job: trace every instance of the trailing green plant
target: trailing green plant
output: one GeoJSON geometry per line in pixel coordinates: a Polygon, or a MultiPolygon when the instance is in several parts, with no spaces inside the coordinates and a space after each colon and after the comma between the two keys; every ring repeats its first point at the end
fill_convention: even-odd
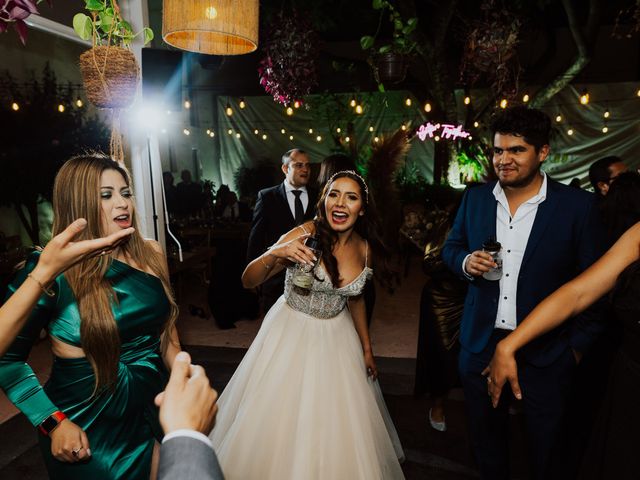
{"type": "Polygon", "coordinates": [[[142,34],[144,45],[150,42],[154,37],[153,31],[148,27],[144,27],[139,33],[134,33],[133,29],[130,23],[122,18],[121,12],[116,0],[85,0],[85,8],[90,12],[90,16],[83,13],[76,14],[73,19],[73,27],[76,33],[81,39],[92,42],[94,46],[102,45],[109,46],[119,46],[128,47],[137,36],[142,34]]]}
{"type": "Polygon", "coordinates": [[[381,14],[377,32],[374,36],[361,36],[360,43],[363,50],[371,50],[375,53],[381,54],[394,52],[405,55],[411,54],[416,49],[416,43],[412,38],[412,34],[416,28],[418,21],[417,17],[412,17],[404,21],[399,13],[388,0],[373,0],[372,7],[376,10],[380,10],[381,14]],[[377,37],[380,31],[383,17],[388,11],[389,19],[393,26],[392,42],[385,43],[374,48],[377,37]]]}
{"type": "Polygon", "coordinates": [[[458,165],[459,171],[462,177],[465,182],[479,182],[486,174],[490,162],[483,149],[479,144],[471,144],[463,148],[459,148],[456,154],[456,161],[458,165]]]}

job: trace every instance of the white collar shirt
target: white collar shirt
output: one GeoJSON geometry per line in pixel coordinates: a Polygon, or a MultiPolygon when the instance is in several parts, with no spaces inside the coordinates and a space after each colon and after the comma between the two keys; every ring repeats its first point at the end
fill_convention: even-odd
{"type": "Polygon", "coordinates": [[[287,200],[293,217],[295,218],[295,196],[292,192],[295,190],[299,190],[303,192],[300,196],[304,211],[306,213],[308,209],[309,198],[306,186],[303,186],[297,189],[294,187],[285,179],[284,184],[287,200]]]}
{"type": "Polygon", "coordinates": [[[510,213],[509,203],[502,187],[498,182],[493,190],[493,194],[496,199],[496,239],[502,245],[501,252],[503,274],[499,281],[500,296],[498,302],[497,316],[495,322],[495,328],[509,330],[514,330],[517,326],[517,287],[519,275],[525,251],[536,216],[539,205],[546,199],[547,191],[547,175],[542,171],[543,181],[537,194],[519,206],[513,218],[510,213]]]}

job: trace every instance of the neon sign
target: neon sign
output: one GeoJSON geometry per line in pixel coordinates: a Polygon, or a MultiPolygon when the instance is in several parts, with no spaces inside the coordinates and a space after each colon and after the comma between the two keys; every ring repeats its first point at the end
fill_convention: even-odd
{"type": "Polygon", "coordinates": [[[420,140],[425,141],[426,137],[433,138],[439,130],[442,138],[455,140],[458,138],[466,138],[470,136],[469,132],[464,131],[462,125],[455,126],[451,124],[433,124],[428,122],[419,127],[416,133],[420,140]]]}

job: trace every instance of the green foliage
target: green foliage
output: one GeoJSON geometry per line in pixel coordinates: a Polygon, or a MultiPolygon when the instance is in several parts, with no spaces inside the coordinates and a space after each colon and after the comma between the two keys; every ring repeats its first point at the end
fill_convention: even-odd
{"type": "Polygon", "coordinates": [[[388,0],[373,0],[372,7],[376,10],[380,10],[381,20],[388,12],[388,18],[393,26],[393,30],[392,39],[375,48],[375,42],[380,30],[380,25],[375,35],[361,37],[360,43],[362,50],[370,50],[372,54],[396,53],[403,55],[410,55],[415,49],[417,45],[412,35],[416,28],[418,23],[417,17],[411,17],[405,21],[400,14],[388,0]]]}
{"type": "Polygon", "coordinates": [[[484,175],[486,166],[489,164],[489,160],[480,145],[472,144],[466,147],[458,149],[456,156],[456,160],[463,180],[467,182],[471,181],[476,182],[480,181],[484,175]]]}
{"type": "Polygon", "coordinates": [[[107,150],[109,143],[109,131],[97,117],[88,117],[87,107],[76,108],[72,87],[58,84],[55,74],[47,64],[39,78],[33,77],[23,89],[19,87],[8,72],[0,74],[0,90],[19,104],[19,110],[14,111],[6,104],[0,105],[0,141],[2,145],[0,157],[4,172],[0,176],[0,205],[14,207],[33,243],[37,245],[40,241],[38,223],[37,206],[40,199],[51,199],[54,176],[62,164],[73,155],[80,154],[88,149],[107,150]],[[57,111],[60,104],[65,107],[64,112],[57,111]]]}
{"type": "Polygon", "coordinates": [[[153,31],[147,27],[143,28],[141,32],[134,33],[132,27],[129,22],[125,21],[120,14],[120,9],[115,5],[113,0],[85,0],[85,8],[90,12],[91,16],[81,13],[76,14],[73,19],[73,27],[77,35],[82,39],[88,41],[92,40],[95,46],[100,45],[129,46],[138,35],[142,34],[144,45],[148,44],[154,37],[153,31]]]}

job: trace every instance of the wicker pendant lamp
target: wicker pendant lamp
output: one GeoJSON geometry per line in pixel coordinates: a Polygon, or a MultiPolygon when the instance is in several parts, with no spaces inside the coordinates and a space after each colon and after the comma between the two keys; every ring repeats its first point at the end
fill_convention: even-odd
{"type": "Polygon", "coordinates": [[[166,43],[183,50],[207,54],[222,55],[236,55],[250,53],[257,49],[258,37],[259,0],[163,0],[163,38],[166,43]]]}

